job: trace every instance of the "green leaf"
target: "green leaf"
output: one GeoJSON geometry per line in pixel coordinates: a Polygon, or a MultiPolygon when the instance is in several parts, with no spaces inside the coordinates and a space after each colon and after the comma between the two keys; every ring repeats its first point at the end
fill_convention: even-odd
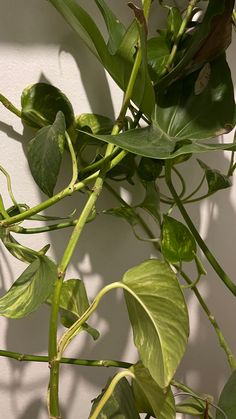
{"type": "Polygon", "coordinates": [[[158,81],[161,75],[165,69],[165,66],[168,60],[170,52],[170,47],[167,42],[163,37],[159,36],[158,36],[154,38],[150,38],[147,42],[147,57],[151,78],[154,83],[158,81]]]}
{"type": "Polygon", "coordinates": [[[191,67],[189,70],[189,64],[192,65],[192,59],[199,49],[199,48],[203,43],[206,39],[210,32],[212,27],[212,22],[215,16],[221,15],[225,9],[227,0],[209,0],[207,9],[204,15],[203,21],[202,21],[197,30],[192,37],[191,43],[186,50],[186,52],[183,57],[171,71],[164,77],[163,77],[158,81],[157,86],[158,90],[166,88],[171,82],[180,76],[183,76],[184,72],[184,68],[191,72],[191,67]]]}
{"type": "Polygon", "coordinates": [[[89,113],[85,113],[76,117],[76,128],[80,130],[83,130],[86,126],[90,129],[93,134],[106,134],[111,132],[113,125],[113,121],[109,118],[101,115],[89,113]]]}
{"type": "Polygon", "coordinates": [[[122,39],[126,31],[125,27],[124,26],[114,14],[108,6],[104,0],[95,0],[95,1],[101,12],[105,22],[109,36],[108,42],[107,47],[108,45],[108,49],[111,54],[115,54],[120,45],[122,39]]]}
{"type": "Polygon", "coordinates": [[[214,193],[218,191],[219,190],[227,188],[232,186],[232,183],[229,177],[228,177],[219,172],[221,171],[214,169],[212,169],[199,159],[198,160],[197,158],[198,162],[205,172],[207,182],[208,186],[208,193],[214,193]]]}
{"type": "Polygon", "coordinates": [[[108,171],[107,176],[109,178],[118,181],[126,180],[131,184],[133,185],[134,183],[132,179],[135,173],[136,169],[135,157],[133,154],[129,153],[115,166],[115,167],[108,171]]]}
{"type": "Polygon", "coordinates": [[[180,222],[169,216],[163,215],[162,233],[161,244],[163,257],[171,263],[177,263],[183,261],[189,261],[193,260],[196,252],[196,244],[195,240],[192,235],[189,231],[187,227],[180,222]]]}
{"type": "Polygon", "coordinates": [[[51,196],[53,195],[53,191],[57,181],[64,149],[65,131],[65,121],[63,113],[59,111],[53,124],[49,126],[41,128],[33,139],[28,144],[27,156],[30,169],[35,181],[40,188],[46,195],[51,196]]]}
{"type": "Polygon", "coordinates": [[[225,54],[222,55],[211,63],[206,63],[203,68],[172,84],[170,88],[162,92],[157,95],[157,103],[154,118],[160,129],[170,138],[175,138],[179,140],[201,140],[219,136],[232,130],[235,124],[235,104],[233,87],[230,70],[225,58],[225,54]]]}
{"type": "Polygon", "coordinates": [[[121,207],[113,208],[105,210],[103,210],[103,213],[121,218],[122,218],[125,220],[133,227],[139,223],[139,221],[135,213],[132,208],[123,206],[121,207]]]}
{"type": "Polygon", "coordinates": [[[138,205],[138,206],[142,208],[151,214],[156,221],[160,224],[161,220],[160,215],[160,201],[159,190],[155,182],[143,182],[146,192],[145,197],[142,203],[138,205]]]}
{"type": "Polygon", "coordinates": [[[158,160],[144,157],[140,160],[140,162],[138,166],[137,171],[139,178],[147,182],[154,181],[155,181],[157,177],[161,174],[163,166],[163,162],[160,160],[159,162],[158,160]]]}
{"type": "MultiPolygon", "coordinates": [[[[136,408],[131,388],[126,378],[122,378],[115,387],[114,391],[111,396],[107,401],[102,410],[98,416],[98,419],[138,419],[140,418],[136,408]]],[[[92,413],[96,407],[110,383],[110,379],[102,393],[99,397],[95,399],[91,412],[92,413]]]]}
{"type": "MultiPolygon", "coordinates": [[[[136,21],[132,22],[124,34],[117,52],[113,56],[109,51],[109,49],[104,40],[96,24],[87,12],[73,0],[49,0],[76,32],[95,56],[100,60],[104,67],[122,90],[126,90],[133,66],[137,42],[139,35],[139,30],[136,21]]],[[[154,105],[154,96],[153,91],[148,74],[144,84],[140,70],[133,92],[133,99],[136,104],[144,113],[150,117],[152,113],[154,105]],[[140,90],[140,85],[143,88],[140,90]]],[[[121,33],[117,37],[117,27],[116,30],[116,45],[118,45],[118,39],[121,33]]],[[[113,48],[114,46],[114,35],[113,37],[113,48]]]]}
{"type": "Polygon", "coordinates": [[[123,282],[126,286],[125,291],[125,297],[130,320],[133,330],[135,344],[138,349],[142,362],[158,385],[163,388],[168,386],[180,362],[186,347],[189,329],[188,328],[188,315],[186,306],[181,289],[174,273],[165,262],[153,259],[145,262],[127,271],[123,278],[123,282]]]}
{"type": "Polygon", "coordinates": [[[65,19],[69,25],[73,28],[93,54],[103,62],[105,63],[109,56],[108,50],[105,42],[102,35],[97,26],[93,20],[87,12],[73,0],[49,0],[52,4],[61,14],[65,19]]]}
{"type": "Polygon", "coordinates": [[[182,23],[182,17],[179,9],[177,8],[179,7],[169,7],[169,9],[167,21],[167,30],[171,40],[174,42],[178,34],[180,27],[182,23]]]}
{"type": "MultiPolygon", "coordinates": [[[[89,306],[89,302],[83,280],[73,279],[69,279],[71,280],[64,281],[62,287],[59,306],[61,314],[61,321],[64,326],[68,328],[71,327],[74,322],[77,321],[88,308],[89,306]]],[[[93,338],[95,341],[99,336],[99,332],[85,323],[82,328],[84,330],[88,332],[93,338]]],[[[51,294],[47,300],[47,304],[52,304],[52,296],[51,294]]]]}
{"type": "Polygon", "coordinates": [[[52,292],[57,274],[57,269],[55,264],[45,256],[41,256],[32,262],[14,283],[7,293],[2,297],[0,299],[0,315],[10,318],[21,318],[26,316],[37,309],[42,303],[44,303],[52,292]]]}
{"type": "MultiPolygon", "coordinates": [[[[219,402],[218,404],[220,408],[224,411],[227,416],[228,419],[235,419],[236,415],[236,396],[235,398],[236,390],[236,371],[233,371],[231,375],[225,385],[220,396],[219,402]]],[[[216,419],[223,419],[226,417],[218,410],[216,414],[216,419]]]]}
{"type": "MultiPolygon", "coordinates": [[[[206,402],[191,397],[187,397],[183,402],[177,404],[176,407],[176,412],[181,413],[187,415],[203,418],[204,418],[204,414],[206,409],[206,402]]],[[[209,419],[213,419],[213,415],[208,410],[208,417],[209,419]]]]}
{"type": "Polygon", "coordinates": [[[139,364],[134,365],[131,369],[135,376],[135,378],[132,383],[135,401],[139,413],[147,413],[159,419],[175,419],[176,416],[175,411],[175,404],[173,395],[170,387],[164,390],[158,386],[151,376],[148,370],[141,363],[137,363],[139,364]]]}
{"type": "Polygon", "coordinates": [[[53,123],[59,111],[63,112],[65,119],[66,123],[66,127],[69,128],[73,124],[74,120],[74,114],[72,106],[68,99],[59,89],[54,86],[44,83],[38,83],[26,87],[22,93],[21,99],[22,111],[22,116],[25,121],[28,121],[29,125],[36,127],[41,127],[49,125],[53,123]]]}

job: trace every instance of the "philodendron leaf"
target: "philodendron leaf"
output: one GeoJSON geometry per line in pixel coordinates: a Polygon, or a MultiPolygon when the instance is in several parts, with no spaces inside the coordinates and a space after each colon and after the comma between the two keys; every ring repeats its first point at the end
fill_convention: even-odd
{"type": "Polygon", "coordinates": [[[124,26],[114,14],[110,8],[108,6],[104,0],[95,0],[95,1],[101,12],[105,22],[107,29],[109,35],[108,44],[107,44],[109,52],[112,54],[116,53],[116,52],[120,45],[122,39],[126,31],[125,27],[124,26]]]}
{"type": "MultiPolygon", "coordinates": [[[[132,391],[130,386],[126,378],[122,378],[118,383],[115,388],[111,396],[107,401],[97,418],[100,419],[141,419],[136,408],[134,399],[132,391]]],[[[90,417],[107,388],[110,383],[110,379],[106,386],[101,395],[96,398],[94,402],[91,410],[90,417]]]]}
{"type": "Polygon", "coordinates": [[[162,253],[166,260],[167,260],[171,263],[177,263],[183,261],[190,261],[194,259],[194,256],[197,250],[196,247],[196,243],[194,238],[186,226],[172,217],[163,214],[162,234],[161,243],[162,253]]]}
{"type": "Polygon", "coordinates": [[[133,330],[134,342],[139,352],[142,362],[158,385],[163,388],[168,386],[180,362],[185,350],[189,331],[188,320],[188,313],[181,289],[174,273],[165,262],[154,259],[145,262],[131,269],[125,273],[122,281],[125,286],[125,297],[130,320],[133,330]]]}
{"type": "MultiPolygon", "coordinates": [[[[61,316],[61,321],[64,326],[68,328],[72,326],[72,324],[76,322],[81,315],[87,310],[89,306],[89,302],[83,280],[75,279],[70,279],[63,282],[60,299],[60,304],[59,304],[61,316]]],[[[85,323],[82,328],[84,330],[88,332],[93,338],[95,341],[99,336],[99,332],[85,323]]],[[[48,305],[52,303],[52,296],[51,294],[47,300],[48,305]]]]}
{"type": "Polygon", "coordinates": [[[60,168],[62,157],[64,151],[65,131],[66,127],[63,113],[59,111],[53,124],[42,128],[38,131],[35,137],[28,143],[27,156],[29,165],[35,181],[40,188],[46,195],[51,196],[53,195],[53,191],[56,184],[60,168]]]}
{"type": "Polygon", "coordinates": [[[227,188],[232,186],[232,182],[228,176],[224,175],[219,171],[215,169],[212,169],[208,166],[202,161],[198,159],[197,159],[199,164],[205,172],[207,182],[208,186],[208,193],[213,193],[218,191],[219,190],[227,188]]]}
{"type": "Polygon", "coordinates": [[[32,262],[14,283],[7,293],[2,297],[0,299],[0,315],[10,318],[21,318],[26,316],[37,309],[42,303],[44,303],[52,292],[57,274],[57,269],[55,264],[50,259],[45,256],[41,256],[32,262]]]}
{"type": "Polygon", "coordinates": [[[175,404],[173,395],[170,387],[163,389],[159,387],[150,374],[147,368],[145,368],[141,363],[135,364],[131,369],[135,376],[135,380],[134,378],[132,384],[136,405],[139,413],[147,413],[159,419],[175,419],[176,415],[175,410],[175,404]]]}
{"type": "Polygon", "coordinates": [[[233,371],[231,375],[225,385],[220,396],[219,402],[218,404],[220,408],[224,411],[225,415],[223,415],[218,409],[216,415],[216,419],[223,419],[227,416],[228,419],[235,419],[236,415],[236,396],[235,398],[236,392],[236,371],[233,371]]]}
{"type": "Polygon", "coordinates": [[[44,83],[38,83],[26,87],[22,93],[21,99],[22,111],[22,116],[24,120],[34,127],[41,127],[49,125],[53,123],[59,111],[63,112],[65,119],[66,123],[66,127],[69,128],[73,124],[74,120],[74,114],[72,106],[68,99],[59,89],[54,86],[44,83]]]}
{"type": "Polygon", "coordinates": [[[218,136],[228,132],[233,129],[235,122],[235,104],[233,87],[230,70],[225,58],[225,54],[222,55],[210,63],[206,63],[204,67],[198,70],[184,78],[173,83],[169,89],[157,94],[157,103],[154,118],[161,130],[171,138],[182,140],[188,139],[193,141],[206,139],[218,136]]]}

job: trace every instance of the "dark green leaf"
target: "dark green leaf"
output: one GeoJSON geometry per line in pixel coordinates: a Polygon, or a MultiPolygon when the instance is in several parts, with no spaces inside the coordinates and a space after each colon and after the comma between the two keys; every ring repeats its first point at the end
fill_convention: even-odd
{"type": "MultiPolygon", "coordinates": [[[[71,279],[63,282],[60,299],[60,303],[61,321],[64,326],[68,328],[71,327],[74,322],[88,309],[89,303],[86,291],[84,284],[82,280],[75,279],[71,279]]],[[[86,324],[83,326],[83,330],[87,331],[95,340],[99,337],[99,332],[95,329],[86,324]]],[[[46,303],[51,304],[52,302],[52,296],[49,296],[46,303]]]]}
{"type": "Polygon", "coordinates": [[[139,221],[135,213],[132,208],[123,206],[121,207],[113,208],[106,210],[103,211],[104,214],[112,215],[117,217],[122,218],[125,220],[133,227],[139,223],[139,221]]]}
{"type": "Polygon", "coordinates": [[[141,363],[137,363],[139,364],[134,365],[131,369],[135,376],[135,378],[132,383],[135,400],[137,408],[140,413],[147,413],[159,419],[175,419],[176,415],[175,410],[175,405],[174,398],[172,392],[170,388],[164,390],[158,386],[156,382],[153,379],[148,370],[141,363]]]}
{"type": "Polygon", "coordinates": [[[191,43],[188,47],[182,59],[178,63],[166,76],[159,80],[157,85],[158,89],[163,89],[174,80],[178,77],[183,75],[185,68],[189,71],[189,64],[191,64],[192,59],[199,49],[203,42],[206,39],[210,32],[212,27],[212,22],[215,16],[221,15],[225,9],[227,0],[209,0],[207,9],[203,19],[197,30],[192,37],[191,43]]]}
{"type": "Polygon", "coordinates": [[[189,231],[187,227],[180,222],[169,216],[163,214],[162,235],[161,244],[163,256],[171,263],[177,263],[183,261],[190,261],[194,259],[194,255],[196,252],[196,244],[195,240],[192,235],[189,231]]]}
{"type": "Polygon", "coordinates": [[[107,5],[105,1],[103,0],[95,0],[97,5],[99,8],[101,12],[105,22],[109,36],[108,45],[108,49],[111,54],[115,54],[115,53],[120,45],[122,39],[126,31],[125,27],[123,25],[107,5]]]}
{"type": "Polygon", "coordinates": [[[49,0],[54,6],[62,15],[70,26],[74,29],[93,54],[99,58],[104,64],[108,60],[109,62],[109,55],[107,47],[101,33],[93,20],[87,12],[78,4],[73,0],[49,0]]]}
{"type": "Polygon", "coordinates": [[[134,154],[128,153],[121,161],[120,163],[113,168],[107,173],[107,177],[117,181],[126,180],[131,184],[134,184],[132,178],[134,176],[136,169],[135,158],[134,154]]]}
{"type": "Polygon", "coordinates": [[[34,127],[41,127],[49,125],[53,123],[59,111],[63,112],[65,119],[67,128],[71,126],[74,120],[74,114],[72,106],[70,102],[66,96],[57,88],[51,85],[44,83],[36,83],[25,88],[22,94],[21,98],[22,112],[22,116],[24,120],[28,121],[28,123],[34,127]]]}
{"type": "Polygon", "coordinates": [[[214,193],[218,191],[219,190],[227,188],[232,186],[232,183],[229,177],[220,173],[221,172],[215,169],[212,169],[203,162],[201,160],[197,159],[201,167],[202,167],[205,172],[207,182],[208,186],[208,193],[214,193]]]}
{"type": "Polygon", "coordinates": [[[159,37],[152,38],[148,40],[147,45],[147,57],[151,78],[154,83],[158,81],[165,68],[166,63],[167,63],[170,52],[170,48],[165,39],[164,40],[161,36],[157,36],[159,37]]]}
{"type": "MultiPolygon", "coordinates": [[[[235,398],[236,392],[236,371],[233,371],[231,375],[225,385],[220,396],[219,402],[218,404],[220,408],[224,411],[227,416],[228,419],[235,419],[236,415],[236,396],[235,398]]],[[[219,411],[217,411],[216,415],[216,419],[223,419],[226,417],[219,411]]]]}
{"type": "Polygon", "coordinates": [[[157,105],[154,118],[160,129],[170,138],[194,140],[192,141],[206,139],[221,135],[232,130],[235,124],[235,106],[233,86],[230,71],[224,54],[209,64],[207,62],[203,68],[172,84],[171,87],[157,96],[157,105]]]}
{"type": "Polygon", "coordinates": [[[123,277],[123,282],[126,286],[125,291],[126,302],[134,336],[134,342],[138,349],[142,362],[158,385],[163,388],[168,386],[184,353],[186,347],[188,334],[188,315],[186,306],[181,289],[174,273],[165,262],[153,259],[145,262],[129,270],[123,277]]]}
{"type": "Polygon", "coordinates": [[[113,125],[113,121],[109,118],[101,115],[88,113],[84,113],[76,117],[76,128],[82,130],[86,127],[90,128],[91,132],[94,134],[106,134],[111,132],[113,125]]]}
{"type": "Polygon", "coordinates": [[[144,209],[150,213],[159,224],[160,224],[160,202],[159,191],[157,185],[153,182],[145,182],[144,185],[146,192],[145,197],[142,203],[138,205],[140,207],[144,209]]]}
{"type": "Polygon", "coordinates": [[[41,128],[33,139],[29,143],[27,153],[28,160],[32,175],[33,175],[34,179],[42,191],[49,196],[53,196],[53,191],[57,181],[64,149],[65,131],[65,120],[62,112],[58,112],[54,124],[49,126],[41,128]]]}
{"type": "Polygon", "coordinates": [[[182,23],[182,17],[180,11],[177,7],[169,7],[169,11],[167,21],[167,27],[168,35],[172,41],[176,41],[175,40],[178,34],[180,27],[182,23]]]}
{"type": "Polygon", "coordinates": [[[115,136],[113,135],[93,135],[89,133],[85,134],[98,140],[117,145],[121,148],[137,155],[145,156],[145,157],[157,159],[165,159],[174,158],[182,155],[212,151],[223,150],[236,150],[236,143],[230,143],[221,144],[211,143],[213,144],[200,143],[193,141],[180,141],[176,144],[176,138],[170,137],[160,129],[157,123],[153,122],[152,126],[139,129],[130,130],[124,133],[115,136]],[[175,146],[179,143],[179,147],[175,146]]]}
{"type": "MultiPolygon", "coordinates": [[[[128,382],[125,378],[122,378],[115,387],[114,391],[111,396],[107,401],[102,410],[98,416],[98,419],[138,419],[140,418],[136,408],[131,388],[128,382]]],[[[107,388],[110,383],[110,379],[107,385],[100,396],[95,400],[92,408],[91,413],[93,412],[97,405],[107,388]]]]}
{"type": "Polygon", "coordinates": [[[14,283],[7,293],[2,297],[0,299],[0,315],[10,318],[21,318],[26,316],[37,309],[42,303],[44,303],[52,292],[57,274],[57,269],[55,264],[45,256],[41,256],[32,262],[14,283]]]}
{"type": "Polygon", "coordinates": [[[143,180],[147,182],[151,181],[155,181],[157,177],[161,174],[163,166],[163,161],[144,157],[140,160],[140,162],[137,169],[138,176],[143,180]]]}

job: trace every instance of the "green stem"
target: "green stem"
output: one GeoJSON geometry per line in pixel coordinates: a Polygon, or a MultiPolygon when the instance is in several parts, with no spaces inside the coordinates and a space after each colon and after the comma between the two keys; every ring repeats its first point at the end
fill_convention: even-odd
{"type": "Polygon", "coordinates": [[[0,196],[0,213],[5,220],[8,220],[10,218],[9,215],[6,210],[4,204],[1,194],[0,196]]]}
{"type": "Polygon", "coordinates": [[[54,224],[47,226],[31,228],[25,228],[17,225],[17,226],[10,227],[9,230],[15,233],[22,234],[37,234],[52,231],[58,230],[66,228],[73,226],[75,226],[78,221],[77,219],[75,220],[73,220],[62,223],[54,224]]]}
{"type": "Polygon", "coordinates": [[[188,23],[191,18],[193,10],[196,5],[198,1],[199,0],[190,0],[183,20],[178,33],[176,37],[175,41],[168,59],[164,70],[161,76],[163,76],[170,71],[175,59],[176,54],[178,49],[179,43],[182,37],[183,36],[188,23]]]}
{"type": "MultiPolygon", "coordinates": [[[[69,364],[81,366],[100,367],[109,367],[126,368],[126,369],[130,368],[133,364],[126,362],[114,360],[90,360],[86,359],[66,358],[64,357],[60,359],[60,363],[65,364],[69,364]]],[[[39,362],[46,363],[50,360],[48,356],[40,356],[9,351],[4,350],[0,350],[0,356],[10,358],[20,362],[39,362]]]]}
{"type": "Polygon", "coordinates": [[[205,174],[204,174],[199,184],[189,195],[184,198],[183,203],[187,203],[189,199],[197,193],[200,189],[205,179],[205,174]]]}
{"type": "Polygon", "coordinates": [[[0,101],[9,111],[13,113],[20,118],[22,118],[21,111],[16,108],[8,99],[1,94],[0,95],[0,101]]]}
{"type": "Polygon", "coordinates": [[[232,371],[236,369],[236,359],[235,359],[231,350],[223,335],[217,322],[215,318],[210,311],[204,300],[201,295],[196,286],[194,286],[191,280],[187,275],[187,274],[182,271],[180,271],[180,273],[183,278],[190,286],[191,283],[192,287],[191,288],[195,295],[202,308],[206,314],[215,331],[219,341],[220,346],[221,346],[225,353],[227,357],[229,365],[232,371]]]}
{"type": "Polygon", "coordinates": [[[169,189],[174,199],[176,204],[184,219],[188,227],[195,239],[201,249],[205,255],[208,261],[217,274],[221,279],[228,289],[236,296],[236,286],[222,268],[199,234],[191,219],[188,214],[183,205],[175,189],[171,179],[171,162],[166,161],[166,182],[169,189]]]}
{"type": "Polygon", "coordinates": [[[24,246],[17,243],[5,241],[4,244],[7,248],[12,249],[16,249],[27,253],[34,256],[38,257],[43,254],[39,251],[39,252],[24,246]]]}
{"type": "Polygon", "coordinates": [[[82,316],[67,330],[61,338],[59,343],[58,346],[58,350],[57,357],[58,355],[58,360],[60,360],[66,348],[77,333],[80,328],[86,321],[96,309],[99,303],[105,294],[106,294],[110,291],[117,288],[122,288],[126,289],[126,285],[120,282],[113,282],[102,289],[97,295],[92,303],[82,316]]]}
{"type": "Polygon", "coordinates": [[[66,131],[65,135],[67,142],[69,150],[71,156],[72,164],[72,178],[69,186],[72,190],[78,178],[78,169],[77,160],[73,145],[70,138],[69,134],[66,131]]]}
{"type": "Polygon", "coordinates": [[[4,175],[6,177],[7,183],[8,192],[11,199],[13,203],[19,210],[20,212],[20,207],[15,199],[12,189],[11,183],[11,179],[9,174],[0,164],[0,170],[4,175]]]}
{"type": "MultiPolygon", "coordinates": [[[[110,167],[110,163],[108,162],[104,164],[104,165],[98,175],[94,185],[93,190],[87,202],[75,227],[63,256],[58,269],[58,279],[55,286],[52,302],[49,335],[49,355],[51,368],[50,373],[49,398],[49,409],[50,415],[54,418],[60,418],[59,397],[59,363],[57,347],[57,323],[61,291],[62,286],[65,273],[72,256],[85,224],[101,192],[107,171],[110,167]]],[[[126,91],[120,113],[111,133],[113,135],[117,135],[122,127],[123,123],[130,100],[132,96],[133,89],[141,63],[142,57],[140,49],[135,58],[134,64],[126,91]]],[[[105,158],[110,157],[114,149],[114,145],[108,144],[105,155],[105,158]]]]}
{"type": "MultiPolygon", "coordinates": [[[[71,192],[71,187],[67,187],[52,197],[41,203],[17,215],[11,217],[6,220],[4,220],[0,222],[0,226],[5,227],[18,223],[32,216],[41,212],[45,209],[55,204],[66,197],[71,195],[72,191],[71,192]]],[[[97,177],[98,173],[93,174],[82,181],[75,184],[73,189],[74,191],[78,191],[82,189],[97,177]]]]}
{"type": "Polygon", "coordinates": [[[128,376],[129,378],[130,376],[133,380],[135,378],[134,374],[130,371],[126,370],[119,373],[113,378],[110,384],[99,402],[95,409],[93,413],[91,414],[90,419],[97,419],[102,409],[111,396],[116,386],[121,379],[128,376]]]}

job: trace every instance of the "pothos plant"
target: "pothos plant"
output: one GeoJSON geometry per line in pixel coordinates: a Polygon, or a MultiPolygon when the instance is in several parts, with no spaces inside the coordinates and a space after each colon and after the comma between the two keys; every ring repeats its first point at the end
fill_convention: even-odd
{"type": "Polygon", "coordinates": [[[91,16],[74,0],[49,0],[76,32],[110,75],[124,92],[124,98],[115,122],[104,115],[88,114],[75,115],[70,101],[57,87],[43,83],[37,83],[25,88],[22,94],[20,111],[1,94],[1,103],[35,131],[27,146],[27,158],[32,175],[38,186],[48,197],[36,206],[19,203],[12,191],[11,178],[2,165],[0,169],[6,177],[12,205],[9,209],[0,198],[0,235],[3,246],[14,256],[27,264],[26,268],[0,301],[0,315],[15,319],[27,316],[46,302],[51,308],[48,356],[25,355],[1,350],[0,355],[26,361],[49,362],[50,372],[48,396],[48,412],[51,419],[60,419],[59,376],[61,363],[84,364],[83,360],[64,358],[64,352],[73,339],[79,339],[78,332],[85,331],[95,339],[99,339],[99,332],[86,323],[107,293],[117,288],[123,289],[134,340],[140,361],[135,364],[117,361],[85,361],[89,365],[118,367],[118,372],[107,384],[93,404],[88,418],[139,418],[141,413],[146,414],[146,418],[173,419],[178,412],[203,418],[236,419],[236,360],[217,323],[198,289],[198,281],[206,274],[200,250],[215,271],[215,277],[222,281],[229,292],[236,297],[236,284],[226,273],[199,234],[188,213],[187,204],[205,199],[221,189],[230,187],[236,164],[234,159],[235,143],[218,143],[211,138],[231,131],[235,124],[235,104],[230,70],[226,60],[225,51],[231,41],[232,26],[235,22],[234,0],[191,1],[180,5],[170,5],[163,1],[158,2],[166,9],[166,27],[158,29],[152,38],[149,34],[149,16],[152,12],[152,0],[143,0],[138,4],[120,2],[120,7],[131,7],[134,17],[127,28],[122,24],[104,0],[94,0],[104,20],[108,35],[107,43],[91,16]],[[101,289],[93,301],[89,303],[83,279],[67,279],[67,269],[82,232],[89,221],[96,222],[96,203],[104,188],[117,198],[117,206],[102,212],[125,219],[135,231],[138,224],[153,244],[157,256],[129,269],[118,282],[113,282],[101,289]],[[188,312],[184,295],[186,286],[191,289],[214,329],[232,372],[219,399],[214,402],[211,396],[198,394],[191,388],[175,379],[175,374],[187,346],[189,331],[188,312]],[[203,173],[198,185],[190,194],[186,192],[186,180],[181,173],[181,164],[190,159],[196,165],[196,154],[218,150],[231,152],[229,168],[226,175],[198,160],[203,173]],[[72,232],[61,260],[57,263],[47,256],[49,245],[39,251],[23,246],[18,238],[22,234],[36,234],[71,227],[72,232]],[[78,217],[62,214],[60,218],[49,216],[42,212],[56,203],[79,191],[87,195],[86,204],[78,217]],[[140,184],[146,194],[144,200],[135,207],[128,205],[116,191],[113,183],[123,181],[134,185],[140,184]],[[62,191],[54,192],[64,153],[70,153],[72,173],[71,181],[62,191]],[[149,212],[158,228],[159,236],[155,236],[139,209],[149,212]],[[26,227],[22,224],[26,221],[44,221],[49,224],[44,227],[26,227]],[[185,271],[186,262],[195,265],[196,275],[191,279],[185,271]],[[161,177],[169,191],[168,197],[159,190],[161,177]],[[183,217],[181,222],[170,214],[175,206],[183,217]],[[178,177],[182,190],[176,189],[173,175],[178,177]],[[64,326],[64,333],[58,337],[58,322],[64,326]],[[207,192],[201,192],[205,185],[207,192]]]}

